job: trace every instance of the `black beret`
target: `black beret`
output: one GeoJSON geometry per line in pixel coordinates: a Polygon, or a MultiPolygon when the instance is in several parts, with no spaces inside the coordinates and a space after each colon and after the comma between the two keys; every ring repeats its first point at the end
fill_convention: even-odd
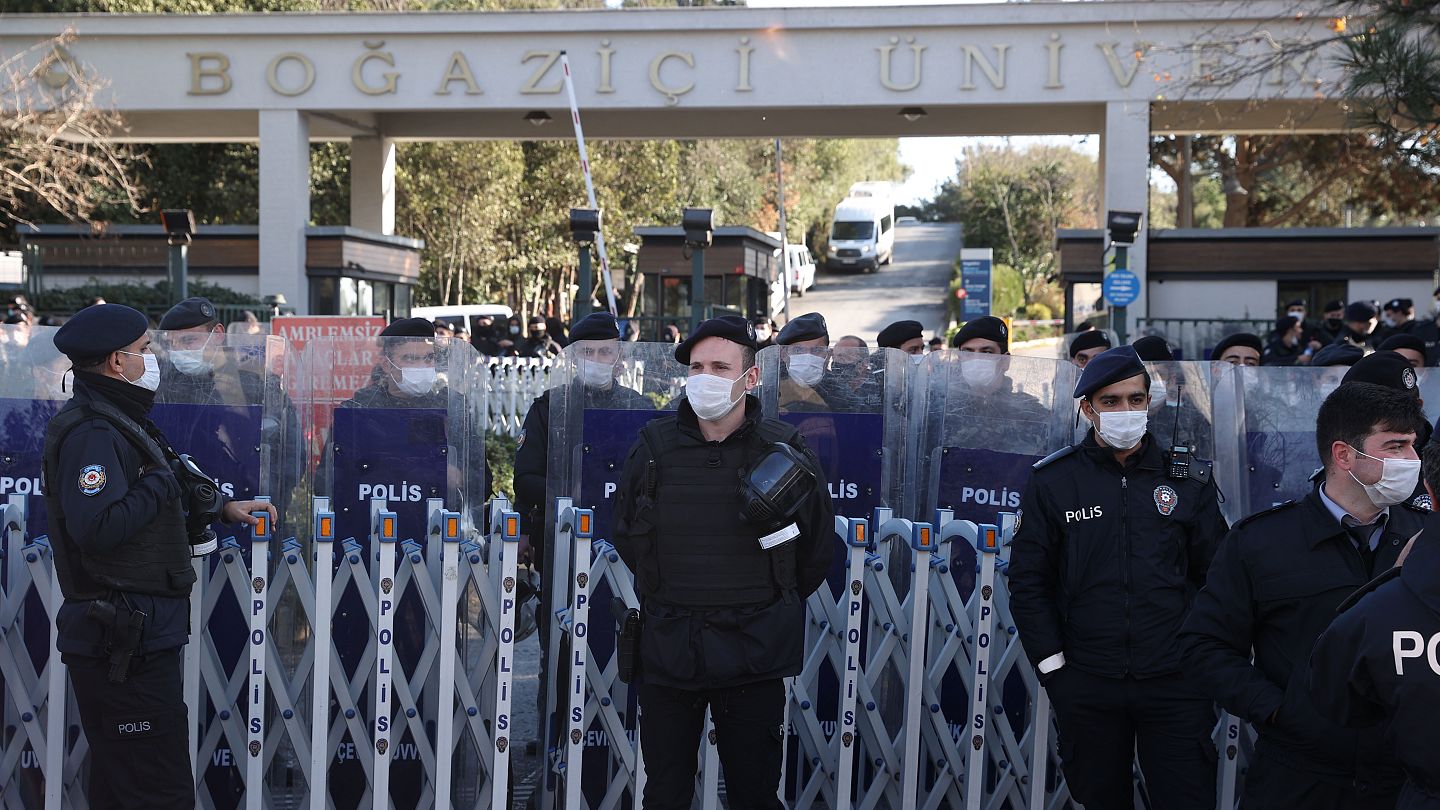
{"type": "Polygon", "coordinates": [[[956,348],[973,339],[984,339],[999,343],[1002,352],[1008,352],[1008,330],[1003,320],[992,316],[985,316],[966,322],[962,327],[951,339],[951,347],[956,348]]]}
{"type": "Polygon", "coordinates": [[[1414,304],[1413,300],[1406,298],[1396,298],[1387,302],[1384,306],[1384,311],[1406,311],[1414,308],[1414,304]]]}
{"type": "Polygon", "coordinates": [[[753,350],[759,349],[754,327],[747,319],[733,315],[725,315],[703,321],[692,334],[677,346],[674,352],[675,359],[682,364],[689,365],[691,349],[701,340],[708,337],[719,337],[753,350]]]}
{"type": "Polygon", "coordinates": [[[382,330],[379,337],[435,338],[435,326],[433,322],[424,318],[415,317],[395,320],[382,330]]]}
{"type": "Polygon", "coordinates": [[[217,320],[215,307],[208,299],[201,297],[191,297],[175,305],[164,314],[159,323],[159,330],[174,330],[185,329],[209,324],[217,320]]]}
{"type": "Polygon", "coordinates": [[[1334,366],[1352,366],[1364,356],[1364,351],[1360,347],[1347,343],[1336,343],[1324,347],[1314,354],[1310,362],[1311,367],[1334,366]]]}
{"type": "Polygon", "coordinates": [[[1282,335],[1287,332],[1297,324],[1300,323],[1299,319],[1289,315],[1283,315],[1276,319],[1275,331],[1282,335]]]}
{"type": "Polygon", "coordinates": [[[1140,359],[1149,362],[1165,362],[1174,360],[1173,354],[1164,338],[1156,335],[1142,337],[1132,342],[1132,346],[1140,359]]]}
{"type": "Polygon", "coordinates": [[[1095,357],[1086,365],[1074,390],[1073,396],[1078,399],[1086,397],[1098,390],[1114,383],[1136,376],[1146,374],[1145,366],[1133,345],[1112,348],[1095,357]]]}
{"type": "Polygon", "coordinates": [[[569,341],[573,342],[581,340],[607,340],[619,338],[619,329],[616,317],[608,312],[596,312],[588,315],[576,322],[569,330],[569,341]]]}
{"type": "Polygon", "coordinates": [[[879,332],[877,336],[877,344],[882,348],[899,348],[910,340],[923,337],[923,327],[920,322],[913,320],[903,320],[892,323],[879,332]]]}
{"type": "Polygon", "coordinates": [[[1211,355],[1211,360],[1219,360],[1229,348],[1237,346],[1252,348],[1258,353],[1264,354],[1264,346],[1259,337],[1250,333],[1237,333],[1224,337],[1214,348],[1211,355]]]}
{"type": "Polygon", "coordinates": [[[1420,338],[1410,333],[1398,333],[1386,339],[1379,347],[1380,351],[1406,349],[1418,352],[1423,356],[1427,354],[1425,342],[1420,338]]]}
{"type": "Polygon", "coordinates": [[[823,316],[818,311],[798,316],[790,320],[780,332],[776,340],[778,345],[788,345],[801,341],[818,339],[822,338],[828,341],[829,337],[827,324],[823,316]]]}
{"type": "Polygon", "coordinates": [[[149,324],[145,315],[136,309],[124,305],[107,303],[88,307],[77,312],[55,334],[53,341],[57,350],[73,359],[102,359],[106,356],[133,343],[147,331],[149,324]]]}
{"type": "Polygon", "coordinates": [[[1109,336],[1104,330],[1092,329],[1081,333],[1071,340],[1069,351],[1069,355],[1072,359],[1077,356],[1079,352],[1099,347],[1111,348],[1112,344],[1109,336]]]}
{"type": "Polygon", "coordinates": [[[1368,382],[1403,392],[1420,395],[1417,377],[1408,360],[1394,351],[1377,351],[1356,361],[1342,379],[1342,383],[1359,382],[1368,382]]]}
{"type": "Polygon", "coordinates": [[[1286,305],[1287,308],[1294,307],[1306,307],[1306,302],[1301,299],[1296,299],[1288,302],[1286,305]]]}
{"type": "Polygon", "coordinates": [[[1339,299],[1335,299],[1328,302],[1325,307],[1324,311],[1327,312],[1342,310],[1345,308],[1345,302],[1339,299]]]}
{"type": "Polygon", "coordinates": [[[1376,317],[1376,312],[1373,306],[1367,302],[1360,301],[1349,304],[1345,309],[1344,320],[1357,322],[1360,321],[1367,321],[1376,317]]]}

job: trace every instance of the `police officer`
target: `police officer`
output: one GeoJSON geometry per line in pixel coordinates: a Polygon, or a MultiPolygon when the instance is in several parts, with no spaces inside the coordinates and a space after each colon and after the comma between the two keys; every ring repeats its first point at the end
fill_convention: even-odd
{"type": "Polygon", "coordinates": [[[1266,347],[1261,358],[1261,365],[1270,366],[1285,366],[1308,365],[1316,350],[1320,347],[1316,341],[1307,342],[1304,335],[1305,329],[1303,322],[1290,315],[1283,315],[1277,319],[1273,338],[1266,347]]]}
{"type": "Polygon", "coordinates": [[[1071,362],[1078,368],[1083,369],[1096,356],[1113,347],[1109,335],[1105,331],[1097,329],[1090,329],[1075,336],[1071,341],[1068,352],[1071,362]]]}
{"type": "MultiPolygon", "coordinates": [[[[1405,358],[1397,352],[1383,349],[1366,356],[1355,363],[1343,376],[1341,383],[1366,382],[1384,386],[1416,398],[1423,410],[1424,402],[1416,371],[1405,358]]],[[[1417,482],[1416,489],[1407,504],[1426,512],[1432,509],[1432,500],[1423,482],[1417,482]]],[[[1416,448],[1424,448],[1432,437],[1431,427],[1428,422],[1423,422],[1417,427],[1416,448]]],[[[1317,471],[1316,481],[1323,471],[1317,471]]]]}
{"type": "Polygon", "coordinates": [[[987,447],[1008,452],[1042,455],[1051,448],[1045,446],[1051,414],[1033,395],[1017,390],[1009,373],[1008,330],[1003,320],[989,315],[966,322],[951,339],[951,347],[957,351],[960,384],[952,392],[955,409],[967,415],[960,427],[959,440],[970,447],[987,447]]]}
{"type": "Polygon", "coordinates": [[[897,349],[912,356],[914,362],[919,363],[925,356],[925,343],[922,323],[914,320],[901,320],[888,325],[877,334],[878,347],[897,349]]]}
{"type": "Polygon", "coordinates": [[[1224,540],[1181,633],[1182,662],[1187,670],[1224,709],[1251,722],[1260,736],[1245,784],[1245,805],[1282,810],[1364,810],[1394,807],[1401,780],[1392,753],[1377,734],[1359,734],[1323,717],[1306,694],[1305,663],[1316,638],[1330,623],[1338,606],[1357,589],[1395,563],[1403,545],[1421,528],[1422,514],[1403,505],[1416,486],[1419,466],[1413,444],[1425,415],[1415,395],[1361,381],[1342,384],[1325,399],[1316,418],[1315,436],[1324,467],[1322,482],[1303,499],[1283,504],[1240,521],[1224,540]]]}
{"type": "Polygon", "coordinates": [[[833,547],[833,508],[823,473],[796,430],[782,421],[761,416],[759,400],[750,393],[758,383],[754,327],[736,315],[705,320],[675,351],[676,359],[689,367],[685,398],[677,412],[652,420],[630,451],[618,491],[615,534],[617,549],[636,576],[644,623],[640,644],[641,737],[648,776],[643,799],[644,810],[688,810],[693,800],[697,753],[707,705],[710,709],[732,810],[778,809],[785,695],[782,678],[800,673],[802,664],[805,600],[825,579],[833,547]],[[772,533],[772,526],[741,514],[757,515],[757,502],[743,497],[736,479],[775,453],[795,460],[797,489],[775,499],[800,498],[787,526],[772,533]]]}
{"type": "Polygon", "coordinates": [[[1013,542],[1010,572],[1012,612],[1025,650],[1054,704],[1063,769],[1075,799],[1090,808],[1133,807],[1132,762],[1137,751],[1153,807],[1214,810],[1215,754],[1207,745],[1216,718],[1211,703],[1182,674],[1175,637],[1225,528],[1209,463],[1191,459],[1179,470],[1161,440],[1147,430],[1149,376],[1132,346],[1121,346],[1100,355],[1088,363],[1073,393],[1091,427],[1084,441],[1037,462],[1022,498],[1021,521],[1013,542]]]}
{"type": "MultiPolygon", "coordinates": [[[[554,553],[552,532],[546,521],[551,396],[555,388],[544,392],[532,402],[525,418],[514,457],[514,477],[516,509],[522,517],[522,529],[529,539],[532,566],[542,574],[549,569],[554,553]]],[[[576,393],[582,393],[586,409],[653,410],[655,404],[650,399],[615,380],[622,362],[617,319],[607,311],[582,317],[571,329],[569,337],[577,368],[577,378],[571,385],[576,393]]],[[[543,714],[546,697],[545,690],[554,686],[544,673],[551,670],[546,656],[549,642],[551,597],[542,579],[537,620],[541,651],[541,689],[537,698],[543,714]]]]}
{"type": "Polygon", "coordinates": [[[779,405],[783,412],[825,412],[837,410],[831,399],[844,406],[843,391],[825,378],[830,354],[828,328],[823,315],[813,312],[792,318],[776,337],[775,345],[792,347],[784,356],[784,368],[779,391],[779,405]]]}
{"type": "MultiPolygon", "coordinates": [[[[1422,533],[1410,540],[1402,560],[1350,596],[1341,606],[1335,619],[1319,638],[1310,656],[1309,695],[1322,716],[1347,727],[1384,729],[1386,741],[1406,775],[1397,807],[1440,809],[1440,726],[1434,722],[1435,707],[1440,705],[1440,672],[1433,655],[1427,655],[1440,631],[1440,513],[1426,516],[1422,533]]],[[[1422,449],[1422,482],[1431,498],[1440,488],[1440,444],[1431,443],[1422,449]]]]}
{"type": "MultiPolygon", "coordinates": [[[[69,673],[91,754],[87,799],[93,808],[191,808],[196,804],[188,737],[188,712],[182,696],[181,650],[189,637],[189,597],[195,578],[186,526],[187,493],[172,469],[177,454],[148,417],[161,379],[143,313],[123,305],[101,304],[80,311],[54,335],[55,347],[69,358],[74,370],[74,396],[49,423],[45,433],[44,470],[56,573],[65,599],[57,615],[58,649],[69,673]]],[[[251,512],[266,511],[274,522],[276,509],[259,501],[227,501],[220,514],[223,522],[254,524],[251,512]]]]}
{"type": "Polygon", "coordinates": [[[1377,324],[1375,308],[1367,302],[1358,301],[1350,304],[1345,308],[1344,327],[1334,342],[1349,344],[1365,350],[1373,350],[1386,337],[1382,333],[1377,340],[1377,324]]]}
{"type": "Polygon", "coordinates": [[[1417,370],[1423,368],[1426,364],[1428,350],[1424,340],[1419,336],[1419,331],[1393,335],[1385,340],[1380,346],[1378,351],[1393,351],[1405,358],[1412,368],[1417,370]]]}
{"type": "Polygon", "coordinates": [[[1211,360],[1228,363],[1232,365],[1252,367],[1260,365],[1264,347],[1259,337],[1252,333],[1235,333],[1225,337],[1212,349],[1211,360]]]}

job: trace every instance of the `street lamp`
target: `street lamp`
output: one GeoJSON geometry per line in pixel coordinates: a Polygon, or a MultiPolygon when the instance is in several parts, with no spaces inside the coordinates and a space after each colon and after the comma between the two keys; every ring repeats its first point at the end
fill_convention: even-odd
{"type": "Polygon", "coordinates": [[[694,334],[703,319],[704,285],[704,252],[713,242],[713,209],[703,208],[685,208],[682,212],[682,227],[684,234],[684,244],[691,255],[692,267],[690,334],[694,334]]]}
{"type": "Polygon", "coordinates": [[[573,320],[577,320],[591,313],[591,297],[593,290],[591,255],[591,247],[601,230],[601,211],[597,209],[571,208],[569,219],[569,225],[572,237],[579,249],[578,279],[578,295],[573,308],[573,320]]]}
{"type": "Polygon", "coordinates": [[[166,234],[169,248],[167,261],[172,305],[188,298],[188,246],[196,229],[193,213],[190,209],[168,209],[161,212],[161,222],[166,234]]]}

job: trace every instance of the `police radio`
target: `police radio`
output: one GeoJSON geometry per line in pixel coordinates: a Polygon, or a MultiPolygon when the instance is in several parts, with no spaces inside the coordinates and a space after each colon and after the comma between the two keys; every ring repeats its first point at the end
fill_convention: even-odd
{"type": "Polygon", "coordinates": [[[1172,427],[1172,441],[1167,457],[1167,476],[1174,480],[1184,480],[1189,477],[1192,457],[1192,451],[1189,446],[1180,444],[1178,440],[1178,430],[1180,418],[1180,411],[1183,406],[1183,380],[1177,383],[1176,394],[1177,399],[1176,404],[1174,421],[1172,427]]]}

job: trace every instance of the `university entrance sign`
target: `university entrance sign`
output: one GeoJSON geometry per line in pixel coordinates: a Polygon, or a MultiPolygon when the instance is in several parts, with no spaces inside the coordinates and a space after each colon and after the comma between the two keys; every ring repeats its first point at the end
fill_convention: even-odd
{"type": "MultiPolygon", "coordinates": [[[[76,36],[48,82],[64,84],[67,71],[82,71],[106,84],[100,100],[125,116],[128,139],[139,141],[256,141],[260,142],[261,294],[283,293],[305,315],[304,224],[309,217],[308,142],[348,139],[352,157],[352,226],[382,233],[394,232],[394,143],[403,140],[568,138],[559,56],[568,53],[587,130],[595,137],[917,136],[1099,133],[1104,177],[1102,209],[1141,210],[1146,200],[1149,138],[1152,132],[1325,131],[1344,127],[1342,78],[1328,48],[1286,46],[1332,39],[1326,5],[1273,0],[1205,0],[1187,3],[1124,2],[853,9],[668,9],[573,12],[252,15],[0,16],[0,55],[17,53],[69,29],[76,36]]],[[[1144,235],[1131,251],[1131,267],[1140,280],[1135,316],[1144,316],[1144,235]]]]}

